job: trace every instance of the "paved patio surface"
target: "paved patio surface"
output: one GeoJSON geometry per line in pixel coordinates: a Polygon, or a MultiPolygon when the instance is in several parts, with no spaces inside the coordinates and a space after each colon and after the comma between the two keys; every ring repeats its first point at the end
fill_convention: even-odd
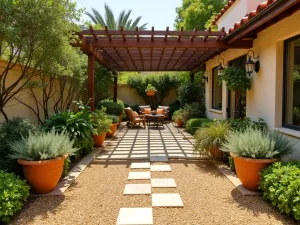
{"type": "Polygon", "coordinates": [[[172,123],[167,123],[162,127],[148,127],[145,129],[138,126],[132,129],[128,128],[124,124],[113,140],[108,143],[103,151],[98,155],[97,159],[117,160],[130,159],[150,159],[150,157],[157,156],[166,157],[170,159],[192,159],[207,158],[207,155],[194,154],[193,149],[193,141],[190,134],[181,129],[176,128],[172,123]]]}

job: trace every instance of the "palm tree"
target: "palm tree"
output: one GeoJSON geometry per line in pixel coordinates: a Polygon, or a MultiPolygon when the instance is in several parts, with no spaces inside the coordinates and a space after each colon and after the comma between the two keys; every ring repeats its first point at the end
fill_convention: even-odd
{"type": "Polygon", "coordinates": [[[92,13],[86,12],[85,14],[90,17],[90,18],[95,24],[99,24],[103,29],[106,25],[110,30],[115,30],[120,28],[121,26],[126,30],[133,30],[137,27],[141,30],[145,30],[146,28],[147,23],[143,24],[144,25],[138,26],[138,25],[142,17],[142,16],[137,17],[133,22],[133,20],[129,18],[132,11],[133,10],[128,10],[128,13],[124,10],[121,12],[116,22],[115,17],[110,7],[105,3],[104,7],[105,9],[105,13],[104,17],[94,8],[92,8],[92,13]]]}

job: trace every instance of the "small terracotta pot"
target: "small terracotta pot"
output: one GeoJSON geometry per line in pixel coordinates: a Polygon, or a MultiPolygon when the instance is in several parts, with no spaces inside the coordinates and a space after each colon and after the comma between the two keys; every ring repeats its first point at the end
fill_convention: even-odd
{"type": "Polygon", "coordinates": [[[95,143],[95,146],[98,147],[102,146],[103,142],[104,142],[106,137],[106,133],[98,135],[93,135],[93,139],[95,143]]]}
{"type": "Polygon", "coordinates": [[[216,148],[210,148],[209,151],[210,154],[213,159],[221,160],[224,156],[224,153],[223,152],[219,150],[219,146],[214,147],[216,148]]]}
{"type": "Polygon", "coordinates": [[[234,154],[230,153],[231,156],[233,157],[237,174],[241,182],[245,188],[250,190],[255,191],[258,189],[260,178],[260,174],[261,170],[267,167],[271,164],[275,162],[281,160],[277,158],[275,159],[253,159],[249,158],[239,157],[234,154]]]}
{"type": "Polygon", "coordinates": [[[110,128],[111,132],[106,134],[108,135],[106,136],[110,136],[110,137],[114,136],[115,133],[117,129],[118,125],[118,123],[114,123],[116,124],[111,124],[110,128]]]}
{"type": "Polygon", "coordinates": [[[148,91],[146,92],[148,96],[154,96],[155,95],[155,91],[148,91]]]}
{"type": "Polygon", "coordinates": [[[22,165],[25,178],[27,181],[31,186],[34,192],[38,194],[43,194],[51,192],[56,186],[62,174],[64,164],[64,160],[66,159],[68,155],[63,155],[65,156],[59,157],[56,159],[40,161],[30,161],[19,159],[18,158],[18,162],[21,166],[22,165]]]}
{"type": "Polygon", "coordinates": [[[183,127],[184,123],[182,120],[178,120],[176,123],[178,127],[183,127]]]}

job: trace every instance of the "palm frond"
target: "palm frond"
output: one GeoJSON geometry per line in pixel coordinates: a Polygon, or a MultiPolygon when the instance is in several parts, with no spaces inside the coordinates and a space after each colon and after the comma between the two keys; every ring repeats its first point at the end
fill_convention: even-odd
{"type": "Polygon", "coordinates": [[[133,10],[129,10],[125,15],[123,20],[122,23],[123,27],[127,27],[127,25],[130,15],[132,11],[133,10]]]}
{"type": "Polygon", "coordinates": [[[91,19],[94,24],[97,24],[98,22],[96,18],[95,19],[94,15],[90,14],[92,13],[86,12],[84,13],[91,19]]]}
{"type": "Polygon", "coordinates": [[[144,24],[139,27],[139,30],[146,30],[148,28],[146,26],[149,24],[147,23],[144,24]]]}
{"type": "Polygon", "coordinates": [[[115,30],[116,28],[116,23],[113,12],[112,11],[110,7],[105,3],[105,18],[107,25],[109,28],[110,29],[115,30]]]}
{"type": "Polygon", "coordinates": [[[118,21],[116,27],[119,28],[120,26],[124,26],[122,24],[125,14],[125,10],[123,10],[120,14],[118,18],[118,21]]]}
{"type": "Polygon", "coordinates": [[[94,24],[99,24],[104,27],[105,26],[105,22],[103,18],[99,12],[100,11],[98,11],[94,8],[92,8],[92,11],[97,22],[94,24]]]}
{"type": "Polygon", "coordinates": [[[130,30],[136,29],[135,28],[138,24],[140,21],[142,17],[143,16],[138,16],[140,17],[136,18],[130,27],[130,30]]]}

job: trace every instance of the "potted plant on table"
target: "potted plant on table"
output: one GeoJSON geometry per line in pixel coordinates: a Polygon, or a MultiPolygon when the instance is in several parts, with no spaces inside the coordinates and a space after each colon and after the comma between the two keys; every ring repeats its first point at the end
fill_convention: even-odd
{"type": "Polygon", "coordinates": [[[194,150],[198,152],[206,154],[209,153],[212,158],[217,159],[223,159],[224,155],[222,151],[220,151],[220,149],[225,141],[226,134],[228,133],[230,129],[230,125],[227,121],[223,120],[223,121],[214,120],[213,122],[207,123],[205,127],[202,127],[197,130],[194,136],[196,140],[195,144],[194,145],[194,150]]]}
{"type": "Polygon", "coordinates": [[[245,131],[241,132],[236,131],[234,132],[229,132],[226,137],[226,141],[221,148],[222,151],[229,152],[233,158],[237,175],[241,181],[244,187],[248,189],[253,191],[257,190],[260,178],[260,173],[263,168],[265,168],[274,162],[279,161],[281,157],[290,154],[294,151],[294,143],[289,140],[285,137],[277,133],[272,133],[262,132],[260,129],[248,127],[245,131]]]}
{"type": "Polygon", "coordinates": [[[108,136],[112,137],[112,135],[113,137],[117,129],[117,127],[119,123],[119,118],[117,116],[113,115],[109,115],[106,117],[112,121],[112,125],[111,123],[110,128],[111,132],[108,132],[107,135],[108,136]]]}
{"type": "Polygon", "coordinates": [[[154,93],[158,91],[157,90],[152,84],[148,84],[146,89],[145,92],[146,92],[148,96],[153,96],[156,94],[154,93]]]}
{"type": "Polygon", "coordinates": [[[19,141],[10,144],[13,153],[9,157],[13,159],[18,159],[18,163],[22,165],[25,178],[32,187],[35,193],[40,194],[51,192],[56,186],[62,174],[64,163],[64,161],[68,155],[74,155],[78,149],[73,147],[73,141],[71,141],[68,134],[64,131],[59,134],[54,131],[47,133],[34,134],[30,133],[28,138],[23,138],[19,141]]]}
{"type": "Polygon", "coordinates": [[[95,146],[98,147],[102,145],[106,137],[107,132],[111,132],[110,127],[113,121],[107,118],[107,113],[106,115],[105,110],[107,109],[103,108],[101,110],[97,110],[95,111],[93,121],[94,125],[95,133],[93,136],[94,142],[95,142],[95,146]]]}

